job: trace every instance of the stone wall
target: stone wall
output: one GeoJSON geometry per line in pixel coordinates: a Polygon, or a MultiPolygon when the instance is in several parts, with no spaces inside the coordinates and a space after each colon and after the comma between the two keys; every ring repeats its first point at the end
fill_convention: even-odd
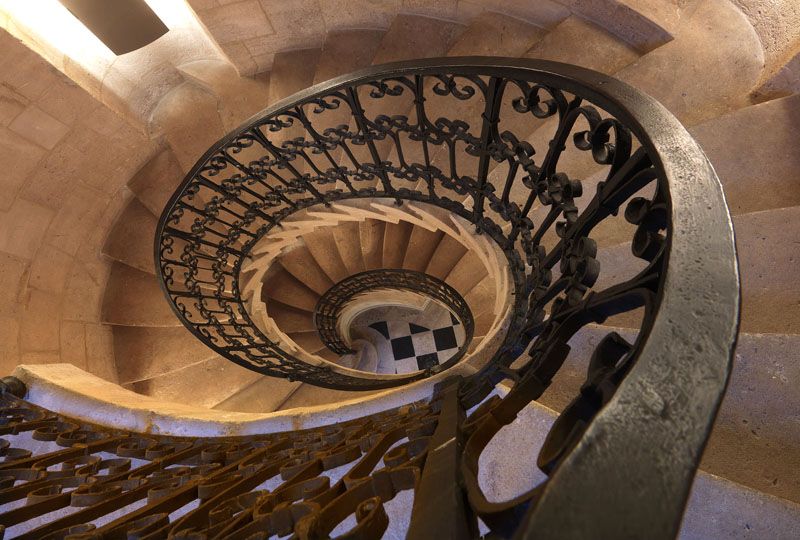
{"type": "Polygon", "coordinates": [[[110,266],[100,254],[105,234],[130,197],[125,184],[156,150],[156,143],[100,103],[53,66],[5,31],[0,29],[0,163],[4,164],[0,181],[0,372],[9,374],[18,363],[68,362],[113,381],[116,377],[110,329],[99,324],[101,301],[110,266]]]}

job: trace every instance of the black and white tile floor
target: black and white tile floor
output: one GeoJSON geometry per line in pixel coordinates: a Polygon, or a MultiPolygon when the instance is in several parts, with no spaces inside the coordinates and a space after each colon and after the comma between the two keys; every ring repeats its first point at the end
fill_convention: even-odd
{"type": "Polygon", "coordinates": [[[394,359],[392,363],[384,361],[381,371],[390,373],[393,366],[395,373],[402,374],[429,368],[443,363],[456,354],[465,337],[463,328],[455,317],[447,312],[445,317],[437,317],[438,320],[428,321],[425,326],[405,321],[381,321],[370,324],[369,327],[379,333],[385,343],[375,343],[381,357],[394,359]]]}

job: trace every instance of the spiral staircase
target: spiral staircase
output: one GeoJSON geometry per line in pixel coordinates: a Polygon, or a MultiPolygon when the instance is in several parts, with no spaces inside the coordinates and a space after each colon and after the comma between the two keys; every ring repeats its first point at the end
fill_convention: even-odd
{"type": "MultiPolygon", "coordinates": [[[[93,442],[107,461],[90,473],[97,478],[125,473],[115,456],[146,460],[189,451],[180,435],[206,436],[208,431],[178,432],[155,420],[136,430],[113,407],[168,407],[198,422],[220,423],[223,435],[252,436],[228,455],[173,462],[204,469],[197,482],[212,486],[193,508],[174,491],[198,472],[167,473],[169,498],[147,495],[147,507],[102,506],[101,499],[118,493],[86,488],[85,519],[70,516],[55,500],[67,490],[37,491],[20,506],[24,483],[11,483],[3,511],[8,535],[123,534],[156,537],[190,533],[232,538],[261,532],[310,538],[344,533],[343,521],[364,537],[497,534],[551,537],[615,537],[794,538],[800,534],[800,399],[794,386],[800,300],[793,273],[800,224],[795,136],[800,100],[788,81],[793,63],[771,52],[750,11],[723,0],[679,3],[656,25],[658,9],[646,2],[613,2],[612,15],[579,2],[549,22],[489,11],[455,17],[405,12],[372,29],[332,29],[311,47],[276,52],[267,76],[243,77],[222,62],[203,60],[177,65],[182,80],[153,109],[148,128],[155,143],[124,184],[129,193],[104,229],[97,249],[111,269],[102,286],[99,321],[113,340],[113,366],[93,371],[106,381],[96,382],[68,370],[60,380],[43,366],[25,365],[15,371],[29,395],[7,380],[3,401],[11,424],[56,425],[48,410],[64,415],[55,431],[66,441],[93,442]],[[463,329],[447,355],[413,369],[391,357],[391,338],[370,326],[376,322],[432,330],[447,319],[463,329]],[[239,465],[248,487],[200,477],[264,447],[296,449],[280,473],[288,489],[269,473],[239,465]],[[392,479],[349,471],[355,457],[342,457],[342,441],[379,454],[392,479]],[[133,443],[153,453],[112,451],[99,445],[115,429],[149,432],[133,443]],[[546,324],[571,308],[592,312],[562,339],[546,324]],[[727,367],[738,320],[738,279],[725,203],[732,219],[741,278],[741,322],[733,368],[727,367]],[[604,293],[629,286],[643,297],[606,309],[604,293]],[[302,446],[318,447],[330,483],[323,487],[302,446]],[[462,470],[448,469],[447,441],[461,438],[462,470]],[[71,417],[90,423],[81,430],[106,434],[79,439],[71,417]],[[560,357],[560,369],[541,368],[530,359],[560,357]],[[271,428],[246,433],[238,427],[257,418],[271,428]],[[268,504],[247,493],[257,488],[279,494],[268,504]],[[426,135],[413,132],[423,116],[430,122],[426,135]],[[686,127],[691,137],[669,123],[670,113],[686,127]],[[656,98],[669,112],[639,96],[637,90],[656,98]],[[547,172],[547,156],[556,153],[557,168],[547,172]],[[696,467],[701,471],[683,514],[696,467]],[[708,435],[731,368],[727,391],[708,435]],[[576,124],[560,131],[570,113],[576,124]],[[716,171],[725,193],[716,195],[716,171]]],[[[219,41],[210,13],[227,9],[215,3],[207,10],[190,2],[209,33],[219,41]]],[[[34,458],[10,452],[5,469],[22,470],[34,458]]],[[[57,450],[34,441],[34,455],[57,450]]]]}

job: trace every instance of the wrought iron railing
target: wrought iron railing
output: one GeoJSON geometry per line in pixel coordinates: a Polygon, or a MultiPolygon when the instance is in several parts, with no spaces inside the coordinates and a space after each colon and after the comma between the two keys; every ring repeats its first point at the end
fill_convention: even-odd
{"type": "Polygon", "coordinates": [[[341,355],[354,353],[340,332],[338,325],[342,310],[357,297],[367,292],[383,290],[403,290],[415,292],[439,302],[448,308],[452,314],[456,316],[465,331],[465,338],[458,352],[445,362],[436,367],[436,372],[456,364],[466,352],[474,333],[474,320],[468,304],[455,289],[443,281],[422,272],[400,269],[378,269],[355,274],[337,283],[322,295],[316,305],[314,313],[314,322],[323,343],[331,350],[341,355]]]}
{"type": "MultiPolygon", "coordinates": [[[[378,66],[319,85],[275,104],[220,141],[200,159],[170,201],[159,223],[156,242],[157,273],[177,315],[199,338],[228,359],[268,375],[287,377],[334,388],[367,389],[375,383],[293,358],[254,325],[239,292],[238,275],[253,244],[298,210],[352,198],[386,197],[434,204],[468,220],[500,246],[508,259],[514,287],[512,316],[504,339],[485,368],[457,385],[460,399],[447,407],[449,422],[425,462],[417,494],[443,489],[430,511],[445,519],[424,521],[429,537],[473,533],[476,516],[497,534],[550,538],[673,537],[677,532],[691,482],[725,388],[738,324],[738,280],[731,223],[719,183],[702,151],[675,118],[655,101],[613,78],[577,67],[541,61],[489,58],[451,58],[378,66]],[[507,502],[492,502],[485,498],[477,480],[478,458],[496,433],[546,390],[570,353],[570,340],[590,324],[611,323],[634,329],[634,341],[610,330],[588,359],[586,382],[553,427],[538,460],[550,480],[507,502]],[[600,272],[604,251],[617,257],[627,252],[634,263],[628,276],[600,272]],[[488,397],[500,381],[512,386],[506,397],[488,397]],[[477,406],[465,421],[462,411],[477,406]],[[568,166],[584,171],[577,179],[568,166]]],[[[373,516],[372,502],[359,515],[373,516]]],[[[420,532],[412,519],[411,536],[420,532]]]]}

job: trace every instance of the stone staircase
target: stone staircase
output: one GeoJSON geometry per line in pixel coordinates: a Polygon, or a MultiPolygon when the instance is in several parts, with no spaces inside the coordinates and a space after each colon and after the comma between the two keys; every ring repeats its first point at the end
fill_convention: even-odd
{"type": "MultiPolygon", "coordinates": [[[[465,26],[431,18],[399,14],[385,32],[366,30],[342,31],[330,34],[322,48],[277,53],[269,79],[270,104],[315,83],[374,64],[421,57],[481,55],[518,56],[568,62],[614,75],[655,96],[683,121],[707,152],[723,182],[734,219],[743,277],[743,308],[739,358],[730,389],[703,465],[709,471],[782,497],[800,501],[800,485],[793,469],[799,463],[797,413],[800,403],[789,385],[796,367],[789,361],[800,318],[800,304],[790,270],[796,254],[798,188],[793,138],[799,103],[795,95],[750,106],[748,91],[763,61],[741,42],[741,36],[753,36],[741,15],[722,3],[706,2],[687,18],[673,41],[643,54],[622,39],[583,18],[571,16],[548,30],[499,14],[485,15],[465,26]],[[705,69],[673,68],[688,57],[705,69]],[[726,23],[709,30],[702,23],[712,18],[726,23]],[[735,75],[708,69],[710,65],[725,70],[738,65],[735,75]],[[668,84],[657,74],[666,72],[676,74],[668,84]],[[778,396],[774,408],[766,408],[767,396],[778,396]],[[724,39],[731,30],[738,29],[739,40],[724,39]],[[715,47],[698,45],[714,41],[715,47]]],[[[123,386],[161,398],[197,400],[175,384],[178,379],[215,389],[203,398],[206,404],[232,410],[266,410],[264,401],[245,398],[270,388],[269,395],[294,396],[301,384],[264,378],[233,365],[199,346],[168,311],[152,272],[151,240],[157,213],[180,178],[181,163],[166,149],[128,183],[136,197],[121,215],[103,250],[115,260],[104,304],[104,322],[114,326],[116,356],[123,386]],[[165,350],[181,351],[167,359],[158,355],[165,350]]],[[[285,333],[309,353],[336,360],[317,340],[311,319],[312,303],[331,285],[362,268],[392,267],[420,269],[450,281],[481,276],[479,261],[450,236],[418,226],[368,219],[329,225],[301,237],[297,245],[277,258],[278,267],[263,286],[262,294],[272,318],[285,333]]],[[[346,392],[303,387],[306,403],[296,397],[282,407],[315,404],[347,398],[346,392]]],[[[592,193],[592,165],[566,154],[562,164],[571,177],[586,178],[584,192],[592,193]]],[[[577,366],[574,379],[562,390],[556,386],[542,398],[545,404],[559,410],[579,382],[577,366]]],[[[613,275],[627,260],[613,256],[629,249],[622,244],[602,260],[604,275],[613,275]]],[[[609,230],[600,247],[615,246],[627,233],[609,230]]],[[[192,155],[183,141],[172,139],[166,134],[174,153],[192,155]]],[[[490,279],[461,289],[465,295],[473,289],[489,295],[490,279]]],[[[551,135],[545,124],[527,138],[534,143],[551,135]]],[[[491,322],[478,313],[479,329],[491,322]]],[[[588,338],[584,345],[589,351],[595,342],[588,338]]],[[[597,337],[607,333],[607,328],[597,328],[597,337]]]]}
{"type": "MultiPolygon", "coordinates": [[[[734,222],[742,277],[742,322],[734,374],[700,468],[725,479],[781,499],[788,507],[800,502],[800,396],[794,382],[800,378],[796,352],[800,343],[800,292],[794,272],[800,253],[800,159],[796,144],[800,113],[800,94],[755,96],[752,91],[782,64],[762,48],[761,37],[734,3],[712,0],[684,3],[658,31],[645,25],[628,35],[607,17],[578,11],[545,25],[494,12],[456,20],[400,12],[380,29],[331,29],[315,47],[276,52],[268,74],[242,78],[230,65],[203,60],[177,66],[184,81],[161,100],[151,117],[151,132],[162,144],[126,184],[132,195],[106,236],[101,252],[112,265],[102,298],[101,323],[111,329],[117,382],[129,390],[162,399],[230,411],[265,412],[338,402],[355,394],[262,376],[231,363],[204,346],[182,326],[165,301],[155,275],[152,244],[158,217],[181,179],[212,142],[261,109],[320,82],[373,65],[409,59],[487,55],[544,59],[574,64],[610,74],[655,97],[689,128],[712,162],[722,182],[734,222]]],[[[376,200],[363,204],[344,204],[294,217],[297,225],[264,238],[242,282],[255,313],[261,310],[265,330],[287,338],[290,348],[333,363],[340,359],[320,342],[313,323],[314,304],[332,285],[361,271],[379,268],[401,268],[426,272],[452,285],[470,303],[477,325],[470,354],[501,324],[509,299],[509,285],[502,266],[482,237],[455,219],[414,204],[394,206],[393,201],[376,200]]],[[[634,335],[638,320],[625,317],[587,328],[572,344],[571,358],[539,402],[559,412],[583,382],[584,362],[601,338],[613,329],[626,337],[634,335]]],[[[629,273],[630,231],[621,219],[603,229],[598,239],[603,279],[629,273]]],[[[584,179],[584,193],[593,193],[599,179],[596,163],[568,152],[559,164],[571,177],[584,179]]],[[[535,131],[510,119],[504,127],[526,137],[537,149],[552,136],[553,123],[541,122],[535,131]]],[[[406,114],[407,105],[399,104],[385,114],[406,114]]],[[[541,223],[544,210],[533,208],[532,220],[541,223]]],[[[619,2],[641,18],[635,2],[619,2]]],[[[397,158],[385,146],[382,159],[397,158]]]]}

